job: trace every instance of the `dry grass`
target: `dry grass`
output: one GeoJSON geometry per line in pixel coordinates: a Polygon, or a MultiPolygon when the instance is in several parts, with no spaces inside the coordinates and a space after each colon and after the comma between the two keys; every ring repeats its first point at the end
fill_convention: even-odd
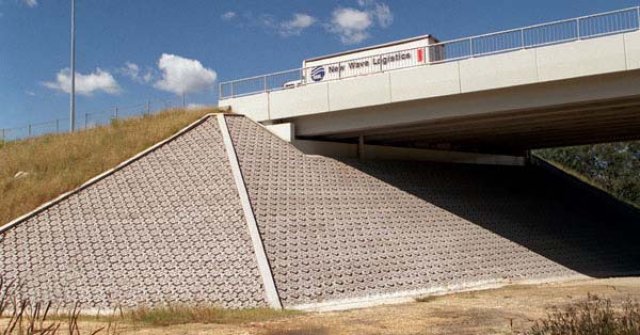
{"type": "MultiPolygon", "coordinates": [[[[382,306],[348,311],[316,313],[277,312],[260,310],[242,311],[220,311],[204,306],[184,311],[182,307],[161,310],[155,309],[135,310],[136,316],[131,315],[132,311],[122,310],[106,311],[98,317],[86,315],[73,318],[73,309],[61,310],[61,314],[52,314],[42,323],[42,315],[46,314],[46,306],[42,303],[39,314],[29,307],[25,310],[22,329],[27,330],[34,324],[39,331],[53,324],[60,325],[57,335],[71,334],[78,335],[77,329],[83,334],[170,335],[178,334],[191,335],[207,334],[224,335],[319,335],[338,334],[349,335],[372,334],[402,335],[407,334],[441,335],[450,334],[528,334],[555,335],[554,330],[566,324],[584,329],[586,323],[598,321],[599,325],[615,322],[624,327],[616,327],[616,332],[600,333],[609,334],[639,334],[640,308],[636,302],[640,300],[640,277],[619,278],[583,280],[552,284],[511,286],[498,289],[445,295],[426,303],[414,303],[382,306]],[[171,322],[155,322],[154,318],[165,318],[167,312],[196,315],[176,318],[171,322]],[[605,298],[600,300],[590,299],[585,300],[589,292],[605,298]],[[35,323],[31,322],[33,315],[40,315],[35,323]],[[176,323],[186,321],[190,323],[176,323]]],[[[12,319],[13,306],[9,305],[0,321],[0,335],[12,319]]],[[[0,293],[0,300],[21,306],[22,300],[3,299],[0,293]]],[[[14,331],[13,334],[30,334],[26,331],[14,331]]]]}
{"type": "Polygon", "coordinates": [[[335,334],[337,333],[331,330],[326,327],[318,326],[300,326],[288,329],[268,329],[263,335],[324,335],[335,334]]]}
{"type": "Polygon", "coordinates": [[[113,319],[105,319],[102,323],[92,327],[87,327],[86,323],[82,329],[79,325],[80,317],[80,304],[75,304],[72,309],[65,309],[61,312],[50,302],[33,302],[20,296],[21,285],[14,281],[6,282],[2,276],[0,276],[0,334],[5,335],[60,335],[64,334],[73,335],[89,334],[94,335],[99,334],[114,335],[118,334],[117,329],[117,325],[113,319]],[[55,308],[59,312],[53,312],[55,308]]]}
{"type": "Polygon", "coordinates": [[[635,335],[640,334],[640,304],[636,301],[628,299],[615,306],[610,299],[604,299],[594,295],[589,295],[586,301],[568,305],[562,308],[555,307],[549,315],[545,318],[536,322],[534,326],[525,334],[532,335],[635,335]]]}
{"type": "Polygon", "coordinates": [[[214,112],[214,109],[201,109],[199,110],[170,110],[152,115],[133,118],[114,122],[110,125],[68,134],[47,135],[31,139],[0,144],[0,226],[28,212],[61,194],[71,190],[97,175],[113,167],[152,145],[170,136],[207,113],[214,112]],[[18,172],[24,175],[17,178],[18,172]]]}
{"type": "Polygon", "coordinates": [[[286,310],[276,310],[265,308],[243,309],[224,309],[213,306],[206,306],[171,305],[163,307],[157,307],[151,308],[141,307],[126,313],[124,317],[127,321],[153,326],[165,326],[194,323],[211,324],[240,324],[250,322],[262,322],[275,320],[301,314],[301,312],[286,310]]]}

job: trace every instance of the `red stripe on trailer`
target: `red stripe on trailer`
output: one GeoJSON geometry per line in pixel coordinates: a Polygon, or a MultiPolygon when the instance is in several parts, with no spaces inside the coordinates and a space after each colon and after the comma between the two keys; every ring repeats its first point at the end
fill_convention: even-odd
{"type": "Polygon", "coordinates": [[[417,58],[419,63],[425,62],[424,61],[424,49],[420,48],[421,49],[417,49],[417,58]]]}

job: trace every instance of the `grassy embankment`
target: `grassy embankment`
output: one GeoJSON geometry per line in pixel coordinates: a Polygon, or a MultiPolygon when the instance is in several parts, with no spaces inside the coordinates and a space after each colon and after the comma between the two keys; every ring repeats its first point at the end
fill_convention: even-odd
{"type": "Polygon", "coordinates": [[[535,151],[535,154],[567,173],[576,177],[584,182],[601,189],[607,192],[620,200],[628,203],[640,209],[640,141],[632,141],[628,142],[619,142],[539,150],[535,151]]]}
{"type": "Polygon", "coordinates": [[[30,139],[0,144],[0,225],[7,223],[65,192],[72,190],[88,180],[115,166],[156,143],[166,138],[215,109],[201,109],[197,110],[169,110],[156,114],[115,121],[112,124],[72,133],[47,135],[30,139]]]}

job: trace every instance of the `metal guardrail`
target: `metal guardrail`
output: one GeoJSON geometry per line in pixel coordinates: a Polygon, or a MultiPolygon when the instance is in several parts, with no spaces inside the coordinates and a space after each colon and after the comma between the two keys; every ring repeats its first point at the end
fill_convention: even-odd
{"type": "MultiPolygon", "coordinates": [[[[147,115],[170,108],[178,107],[182,106],[182,102],[178,99],[173,100],[148,100],[141,104],[122,107],[116,107],[106,110],[85,113],[77,115],[76,123],[79,129],[86,129],[101,125],[107,124],[115,120],[124,119],[135,116],[147,115]]],[[[60,118],[46,122],[30,123],[22,127],[8,128],[0,128],[0,141],[7,142],[17,140],[26,139],[31,137],[54,133],[63,133],[69,131],[69,118],[60,118]]]]}
{"type": "MultiPolygon", "coordinates": [[[[491,55],[525,49],[564,43],[639,30],[640,26],[640,6],[625,9],[540,24],[509,30],[452,40],[431,45],[425,48],[418,48],[404,50],[399,52],[411,52],[422,49],[428,57],[425,62],[407,61],[397,62],[392,66],[369,67],[366,71],[352,71],[345,64],[359,60],[358,58],[324,66],[336,65],[340,69],[337,76],[323,81],[344,79],[349,77],[384,72],[397,69],[435,64],[491,55]]],[[[288,84],[293,87],[313,84],[317,82],[306,80],[314,67],[301,68],[219,83],[219,99],[223,99],[241,96],[281,90],[288,84]]],[[[369,59],[386,55],[379,54],[374,56],[362,57],[369,59]]]]}

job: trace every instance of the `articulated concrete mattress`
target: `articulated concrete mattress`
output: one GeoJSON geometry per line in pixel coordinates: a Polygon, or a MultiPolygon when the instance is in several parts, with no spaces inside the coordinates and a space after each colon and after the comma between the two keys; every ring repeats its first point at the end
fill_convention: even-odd
{"type": "Polygon", "coordinates": [[[639,215],[614,203],[603,202],[580,186],[538,167],[504,167],[407,162],[343,161],[303,154],[245,117],[226,115],[227,134],[214,117],[207,118],[180,135],[94,183],[12,225],[0,240],[0,273],[7,279],[18,279],[24,284],[23,293],[33,299],[67,303],[82,302],[86,308],[171,302],[216,304],[226,307],[269,306],[263,282],[265,274],[274,280],[278,298],[284,307],[309,307],[353,303],[509,282],[547,280],[576,275],[607,276],[635,273],[640,269],[640,248],[637,243],[639,215]],[[260,255],[251,239],[239,192],[247,192],[251,203],[243,203],[254,215],[271,273],[259,270],[260,255]],[[244,181],[241,189],[234,182],[229,152],[224,151],[223,137],[231,141],[244,181]]]}
{"type": "Polygon", "coordinates": [[[619,215],[600,205],[577,198],[573,207],[569,207],[572,187],[534,168],[460,165],[411,162],[350,161],[342,162],[327,158],[306,156],[245,118],[228,117],[229,126],[273,272],[279,295],[285,306],[373,298],[377,295],[395,295],[437,291],[489,284],[506,280],[529,280],[565,277],[581,273],[595,276],[628,273],[640,269],[640,249],[637,245],[637,235],[625,234],[629,220],[638,219],[619,215]]]}
{"type": "Polygon", "coordinates": [[[27,295],[34,299],[68,303],[81,302],[83,307],[103,307],[143,303],[152,304],[166,301],[181,302],[213,302],[228,307],[248,307],[264,305],[263,290],[249,236],[222,142],[220,131],[215,118],[209,118],[194,128],[112,174],[8,230],[0,243],[0,266],[6,279],[19,278],[27,295]]]}

